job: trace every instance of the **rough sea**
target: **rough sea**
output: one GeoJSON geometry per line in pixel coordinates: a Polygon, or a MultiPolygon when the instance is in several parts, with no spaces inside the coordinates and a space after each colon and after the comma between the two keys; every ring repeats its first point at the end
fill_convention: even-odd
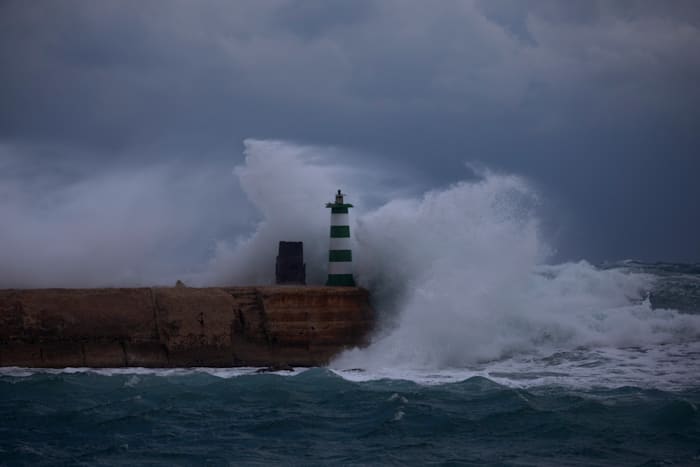
{"type": "MultiPolygon", "coordinates": [[[[624,332],[651,333],[628,345],[604,342],[567,346],[564,342],[536,340],[532,348],[491,359],[464,360],[458,365],[440,364],[433,360],[399,362],[395,353],[384,363],[374,352],[386,351],[392,330],[367,349],[346,353],[328,367],[262,374],[251,368],[221,369],[70,369],[60,370],[0,369],[0,465],[442,465],[625,466],[700,465],[700,265],[624,263],[599,267],[571,264],[598,274],[617,274],[629,278],[642,274],[649,288],[641,301],[630,300],[633,312],[625,308],[587,311],[599,320],[616,319],[619,312],[629,321],[624,332]]],[[[434,347],[455,343],[435,341],[434,347]]],[[[556,281],[551,271],[541,274],[556,281]]]]}
{"type": "MultiPolygon", "coordinates": [[[[381,173],[330,163],[319,151],[278,142],[247,140],[245,163],[234,170],[242,189],[261,218],[250,235],[229,244],[218,243],[206,274],[182,278],[189,284],[270,284],[275,259],[270,254],[279,240],[303,240],[308,283],[323,283],[328,255],[328,214],[322,203],[339,188],[350,193],[354,267],[359,283],[370,290],[378,325],[367,348],[346,350],[326,367],[259,375],[256,368],[212,369],[0,369],[0,465],[501,465],[524,466],[700,466],[700,264],[556,262],[556,243],[556,216],[543,223],[541,196],[521,177],[483,172],[476,178],[420,194],[384,192],[381,173]]],[[[83,277],[55,274],[44,279],[43,286],[109,285],[111,280],[86,267],[83,277]]]]}

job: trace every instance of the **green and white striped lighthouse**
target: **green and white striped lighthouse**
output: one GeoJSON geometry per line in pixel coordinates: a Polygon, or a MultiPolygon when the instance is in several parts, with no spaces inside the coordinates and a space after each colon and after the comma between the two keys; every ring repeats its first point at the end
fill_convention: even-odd
{"type": "Polygon", "coordinates": [[[350,244],[349,209],[354,205],[345,203],[344,204],[343,195],[338,189],[334,203],[327,203],[326,207],[331,209],[330,243],[329,254],[329,265],[327,286],[355,286],[355,283],[352,272],[352,253],[350,244]]]}

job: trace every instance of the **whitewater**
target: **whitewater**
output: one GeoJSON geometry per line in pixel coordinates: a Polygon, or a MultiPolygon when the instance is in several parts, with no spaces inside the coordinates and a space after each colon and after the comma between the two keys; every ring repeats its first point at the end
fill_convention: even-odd
{"type": "MultiPolygon", "coordinates": [[[[341,153],[329,158],[323,149],[274,141],[247,140],[245,163],[234,170],[245,193],[261,216],[254,233],[232,244],[220,243],[207,273],[198,279],[204,282],[269,284],[273,279],[268,263],[260,260],[279,239],[303,240],[310,283],[323,283],[326,271],[328,213],[321,209],[309,209],[342,187],[356,206],[350,217],[357,281],[371,291],[379,322],[370,347],[344,352],[330,366],[350,378],[367,378],[369,374],[429,381],[432,372],[465,376],[464,369],[483,376],[489,367],[495,375],[526,373],[530,376],[517,384],[532,384],[538,369],[544,371],[543,381],[575,381],[586,386],[628,384],[671,386],[697,383],[698,359],[681,357],[697,353],[700,336],[700,315],[673,309],[674,302],[653,307],[651,293],[663,289],[671,279],[661,271],[624,261],[602,267],[584,261],[550,264],[556,247],[548,242],[541,228],[540,195],[525,178],[464,165],[466,180],[418,194],[384,190],[385,171],[344,165],[341,153]],[[363,369],[361,376],[342,372],[353,369],[363,369]]],[[[684,275],[692,287],[698,276],[684,275]]]]}
{"type": "Polygon", "coordinates": [[[556,245],[543,230],[542,195],[526,178],[465,165],[464,180],[443,187],[424,189],[411,185],[409,175],[383,167],[349,165],[345,151],[276,141],[246,140],[244,161],[232,173],[257,217],[248,234],[217,242],[205,267],[184,277],[191,285],[270,284],[274,280],[269,253],[280,240],[303,241],[308,283],[321,285],[325,281],[328,244],[328,211],[322,207],[339,188],[349,195],[355,280],[370,291],[378,322],[367,347],[345,350],[326,367],[258,375],[255,368],[130,369],[0,369],[0,464],[236,464],[373,465],[377,464],[600,465],[698,465],[700,454],[700,265],[649,263],[628,260],[596,265],[586,261],[554,263],[556,245]]]}

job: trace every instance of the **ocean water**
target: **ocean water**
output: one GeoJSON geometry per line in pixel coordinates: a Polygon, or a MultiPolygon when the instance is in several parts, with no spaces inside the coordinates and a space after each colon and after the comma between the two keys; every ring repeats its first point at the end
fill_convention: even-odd
{"type": "MultiPolygon", "coordinates": [[[[296,370],[262,375],[253,368],[213,369],[70,369],[60,370],[0,369],[0,465],[551,465],[700,465],[700,340],[697,325],[700,307],[700,271],[698,266],[628,262],[591,269],[601,275],[611,271],[624,275],[644,274],[650,287],[646,296],[636,304],[640,323],[653,319],[640,311],[661,316],[652,327],[666,337],[618,347],[607,343],[566,346],[561,341],[493,359],[465,360],[455,366],[405,360],[404,364],[382,365],[375,353],[394,339],[390,331],[366,349],[346,353],[328,367],[296,370]],[[680,320],[686,326],[673,327],[680,320]]],[[[622,312],[627,320],[632,319],[623,307],[606,313],[622,312]]],[[[395,354],[387,361],[397,363],[395,354]]]]}

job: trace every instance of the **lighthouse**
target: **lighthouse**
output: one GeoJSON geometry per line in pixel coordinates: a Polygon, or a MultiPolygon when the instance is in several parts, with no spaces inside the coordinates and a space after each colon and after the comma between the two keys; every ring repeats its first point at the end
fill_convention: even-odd
{"type": "Polygon", "coordinates": [[[326,284],[328,286],[355,286],[355,283],[352,272],[352,253],[350,244],[349,209],[354,205],[344,203],[343,194],[338,189],[334,203],[327,203],[326,207],[331,209],[330,241],[328,278],[326,284]]]}

